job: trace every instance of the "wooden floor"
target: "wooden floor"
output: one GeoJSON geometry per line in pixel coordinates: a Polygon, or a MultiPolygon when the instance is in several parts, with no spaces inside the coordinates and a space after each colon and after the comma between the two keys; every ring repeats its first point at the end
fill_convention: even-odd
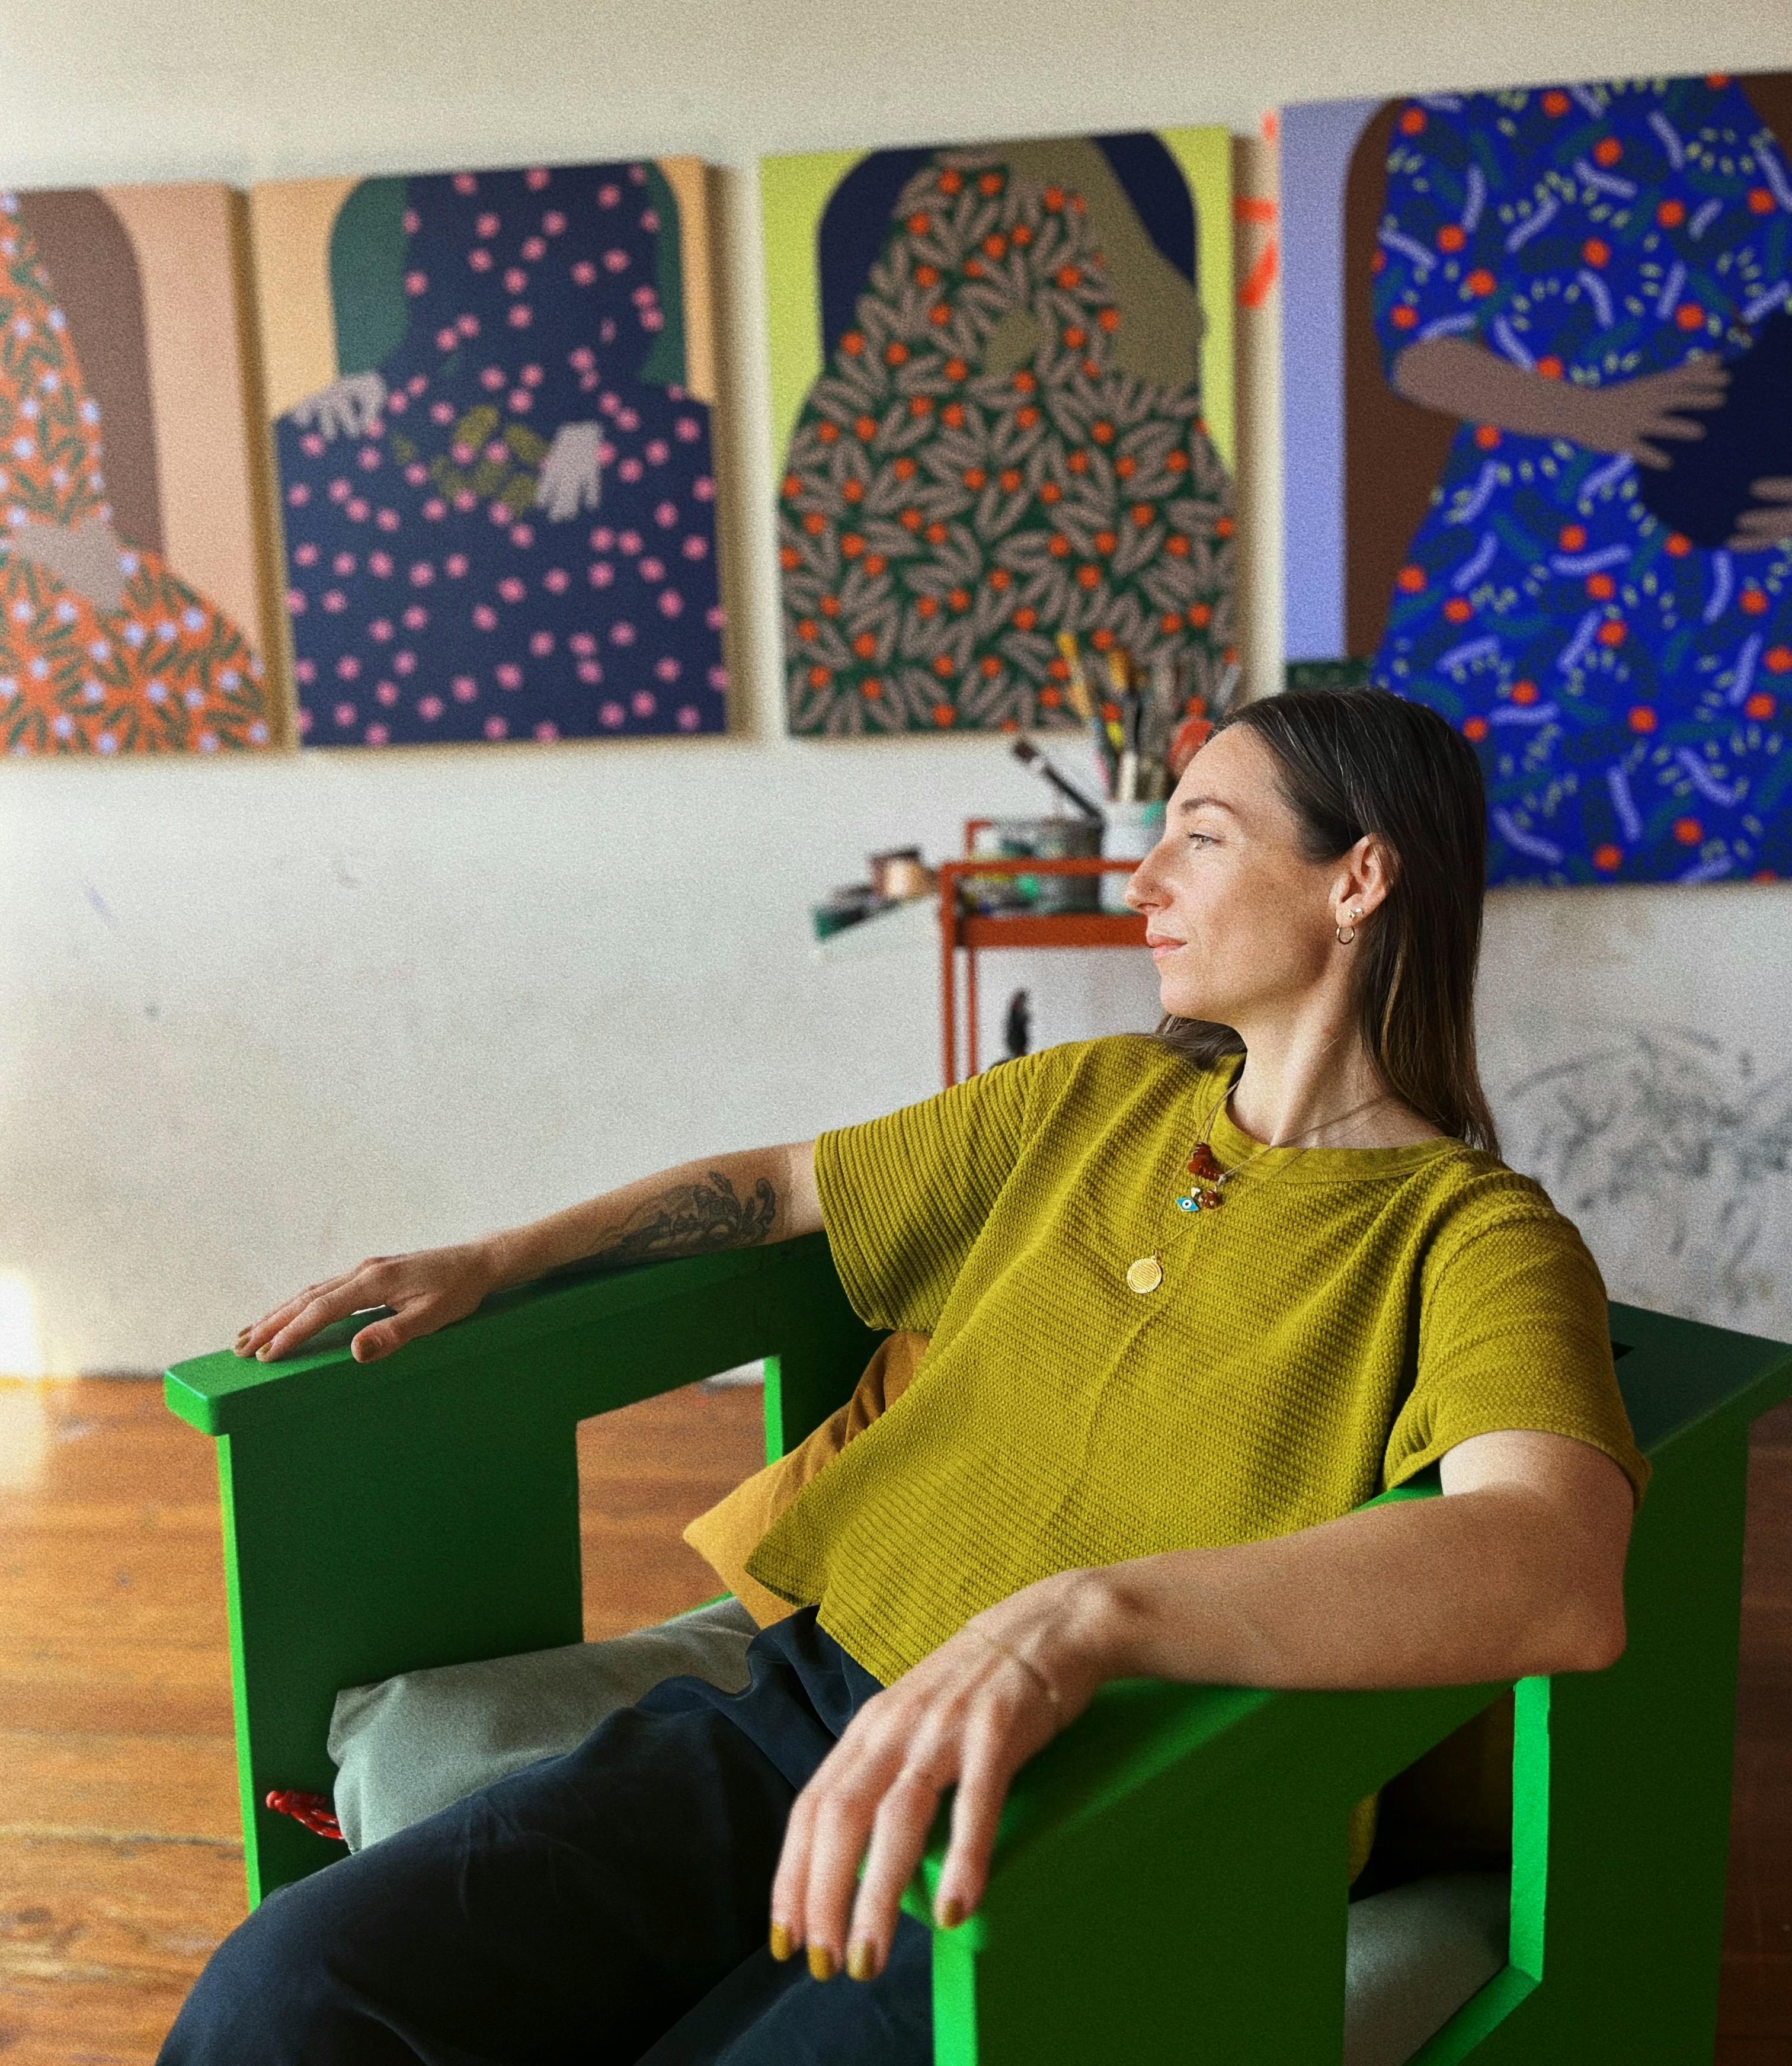
{"type": "MultiPolygon", "coordinates": [[[[159,1382],[87,1380],[0,1386],[0,2062],[7,2066],[134,2066],[152,2060],[188,1988],[213,1947],[245,1913],[213,1446],[164,1412],[159,1382]]],[[[760,1391],[740,1387],[688,1390],[586,1424],[579,1445],[589,1637],[601,1637],[651,1622],[714,1595],[719,1582],[679,1537],[681,1526],[764,1461],[760,1391]]]]}
{"type": "MultiPolygon", "coordinates": [[[[157,1383],[96,1380],[0,1385],[0,2060],[10,2066],[134,2066],[151,2061],[193,1975],[243,1910],[217,1502],[211,1445],[163,1412],[157,1383]]],[[[1792,1408],[1758,1428],[1750,1490],[1750,1535],[1719,2066],[1792,2066],[1792,1408]]],[[[587,1610],[587,1635],[598,1637],[660,1618],[713,1594],[716,1581],[678,1537],[680,1526],[760,1460],[757,1389],[691,1390],[586,1425],[580,1452],[587,1573],[604,1570],[606,1590],[587,1610]]]]}

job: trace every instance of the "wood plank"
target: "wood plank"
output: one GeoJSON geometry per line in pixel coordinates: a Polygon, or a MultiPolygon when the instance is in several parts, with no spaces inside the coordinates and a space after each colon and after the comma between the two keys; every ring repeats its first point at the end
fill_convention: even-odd
{"type": "Polygon", "coordinates": [[[132,1648],[213,1650],[224,1626],[222,1600],[202,1602],[195,1596],[209,1582],[221,1590],[221,1578],[193,1573],[183,1562],[148,1559],[140,1569],[140,1583],[83,1586],[72,1572],[67,1596],[59,1604],[51,1575],[32,1574],[14,1594],[18,1604],[9,1617],[8,1643],[41,1656],[84,1654],[93,1645],[107,1643],[123,1626],[129,1630],[132,1648]]]}
{"type": "Polygon", "coordinates": [[[98,1979],[128,1973],[190,1974],[246,1912],[241,1844],[192,1840],[27,1837],[9,1842],[6,1908],[0,1925],[0,1972],[7,1980],[85,1976],[98,1979]]]}
{"type": "Polygon", "coordinates": [[[0,1731],[205,1738],[231,1731],[222,1580],[221,1541],[213,1451],[168,1416],[152,1380],[0,1384],[0,1418],[11,1449],[0,1493],[0,1731]]]}
{"type": "Polygon", "coordinates": [[[28,1837],[4,1839],[4,1895],[0,1897],[0,2054],[22,2066],[148,2066],[205,1959],[245,1912],[241,1852],[236,1843],[108,1841],[91,1838],[28,1837]]]}
{"type": "Polygon", "coordinates": [[[1725,2036],[1776,2039],[1792,2048],[1792,1951],[1780,1955],[1725,1954],[1720,2006],[1720,2028],[1725,2036]]]}
{"type": "Polygon", "coordinates": [[[11,1832],[51,1829],[173,1839],[198,1837],[231,1845],[240,1841],[233,1732],[185,1737],[135,1733],[0,1732],[0,1842],[11,1832]]]}
{"type": "Polygon", "coordinates": [[[1741,1953],[1792,1955],[1792,1744],[1766,1742],[1745,1731],[1739,1731],[1735,1768],[1725,1931],[1725,1947],[1741,1953]]]}
{"type": "Polygon", "coordinates": [[[97,1661],[91,1657],[27,1660],[0,1641],[0,1730],[52,1731],[65,1728],[88,1734],[137,1732],[163,1736],[196,1737],[230,1734],[233,1727],[228,1667],[220,1675],[218,1650],[168,1651],[114,1645],[97,1661]]]}
{"type": "Polygon", "coordinates": [[[1758,1420],[1753,1428],[1753,1444],[1758,1448],[1769,1446],[1792,1447],[1792,1399],[1782,1403],[1758,1420]]]}
{"type": "Polygon", "coordinates": [[[681,1540],[683,1526],[764,1464],[763,1393],[756,1385],[708,1388],[699,1384],[580,1424],[578,1436],[585,1633],[587,1640],[598,1640],[647,1625],[700,1604],[724,1589],[714,1571],[681,1540]]]}
{"type": "Polygon", "coordinates": [[[63,1979],[0,1983],[0,2052],[18,2066],[151,2066],[191,1984],[191,1980],[144,1981],[133,1978],[124,1984],[63,1979]]]}
{"type": "MultiPolygon", "coordinates": [[[[1748,1494],[1749,1514],[1744,1573],[1743,1616],[1749,1634],[1749,1671],[1770,1666],[1792,1672],[1792,1445],[1752,1444],[1748,1494]]],[[[1787,1716],[1782,1725],[1792,1730],[1792,1716],[1787,1716]]]]}

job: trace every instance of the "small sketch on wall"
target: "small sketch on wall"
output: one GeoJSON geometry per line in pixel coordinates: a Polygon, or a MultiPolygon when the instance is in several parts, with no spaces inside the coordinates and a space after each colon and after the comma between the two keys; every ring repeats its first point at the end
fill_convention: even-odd
{"type": "Polygon", "coordinates": [[[1576,1221],[1599,1262],[1612,1297],[1721,1325],[1775,1332],[1792,1323],[1792,1274],[1781,1262],[1792,1234],[1792,1201],[1786,1177],[1792,1166],[1792,1067],[1763,1071],[1751,1053],[1701,1033],[1674,1027],[1633,1031],[1511,1083],[1498,1100],[1509,1159],[1544,1183],[1559,1207],[1576,1221]]]}

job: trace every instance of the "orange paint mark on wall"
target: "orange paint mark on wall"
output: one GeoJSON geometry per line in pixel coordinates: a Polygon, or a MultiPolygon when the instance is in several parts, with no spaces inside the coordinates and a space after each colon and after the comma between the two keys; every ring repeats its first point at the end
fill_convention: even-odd
{"type": "Polygon", "coordinates": [[[1273,238],[1268,241],[1239,288],[1239,299],[1241,307],[1255,310],[1263,306],[1275,283],[1279,269],[1279,245],[1273,238]]]}

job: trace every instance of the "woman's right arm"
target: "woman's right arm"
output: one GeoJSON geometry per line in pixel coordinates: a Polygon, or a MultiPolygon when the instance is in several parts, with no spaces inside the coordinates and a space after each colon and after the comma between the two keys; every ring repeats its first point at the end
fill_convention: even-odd
{"type": "Polygon", "coordinates": [[[1591,387],[1545,375],[1509,362],[1465,337],[1433,338],[1405,347],[1393,363],[1390,379],[1396,391],[1409,401],[1475,423],[1491,424],[1520,435],[1568,440],[1594,450],[1627,453],[1644,465],[1662,468],[1671,463],[1662,442],[1695,440],[1705,435],[1706,415],[1722,403],[1729,371],[1716,356],[1696,357],[1667,371],[1591,387]]]}
{"type": "MultiPolygon", "coordinates": [[[[1626,453],[1641,465],[1662,469],[1672,463],[1668,445],[1702,439],[1709,415],[1722,404],[1730,375],[1722,360],[1699,355],[1664,372],[1608,382],[1595,388],[1543,375],[1502,359],[1466,337],[1438,337],[1408,346],[1394,362],[1391,378],[1397,392],[1421,406],[1522,435],[1568,440],[1595,451],[1626,453]]],[[[1768,476],[1755,478],[1727,546],[1736,552],[1773,549],[1792,539],[1792,476],[1768,476]]]]}
{"type": "Polygon", "coordinates": [[[333,1278],[308,1287],[241,1331],[236,1354],[272,1361],[298,1348],[324,1326],[356,1312],[384,1305],[392,1312],[355,1334],[351,1351],[358,1361],[375,1360],[407,1341],[471,1314],[489,1294],[583,1261],[622,1268],[672,1258],[785,1240],[821,1230],[822,1224],[812,1141],[705,1158],[637,1181],[529,1225],[465,1244],[367,1260],[333,1278]]]}

